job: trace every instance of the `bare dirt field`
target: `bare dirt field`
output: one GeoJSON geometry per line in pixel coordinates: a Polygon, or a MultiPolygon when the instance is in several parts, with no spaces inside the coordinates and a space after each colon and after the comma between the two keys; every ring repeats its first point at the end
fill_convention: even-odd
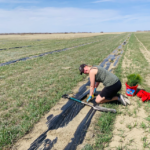
{"type": "Polygon", "coordinates": [[[17,40],[17,39],[20,40],[27,40],[42,39],[68,39],[77,38],[86,37],[95,36],[109,34],[121,34],[125,32],[108,32],[106,33],[76,33],[72,34],[74,33],[66,34],[30,34],[14,35],[0,35],[0,39],[9,39],[14,40],[12,39],[17,40]]]}

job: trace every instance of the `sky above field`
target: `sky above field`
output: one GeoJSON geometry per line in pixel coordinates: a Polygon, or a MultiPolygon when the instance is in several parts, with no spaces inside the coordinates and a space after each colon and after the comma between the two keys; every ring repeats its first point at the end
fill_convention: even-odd
{"type": "Polygon", "coordinates": [[[107,32],[122,32],[142,30],[150,30],[150,0],[0,0],[0,33],[11,33],[34,32],[102,32],[100,31],[107,32]]]}

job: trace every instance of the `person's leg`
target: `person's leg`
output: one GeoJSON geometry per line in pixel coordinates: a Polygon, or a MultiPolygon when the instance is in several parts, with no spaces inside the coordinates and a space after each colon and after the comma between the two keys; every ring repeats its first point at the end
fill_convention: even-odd
{"type": "Polygon", "coordinates": [[[99,94],[96,98],[95,102],[96,100],[96,103],[100,104],[99,103],[103,104],[101,103],[104,103],[118,100],[120,98],[116,96],[114,97],[110,100],[105,99],[105,97],[101,97],[99,94]]]}
{"type": "Polygon", "coordinates": [[[103,104],[101,103],[104,103],[114,101],[119,101],[122,105],[126,106],[126,102],[122,96],[123,95],[119,96],[121,97],[115,96],[110,100],[105,99],[105,97],[101,97],[99,94],[96,98],[95,102],[96,100],[96,103],[100,104],[99,103],[103,104]]]}
{"type": "Polygon", "coordinates": [[[121,95],[117,95],[117,93],[121,88],[122,86],[120,80],[118,82],[113,85],[108,87],[104,87],[104,88],[98,96],[97,96],[95,101],[97,102],[95,103],[104,103],[114,101],[118,101],[122,104],[126,106],[126,101],[125,101],[123,96],[121,95]]]}

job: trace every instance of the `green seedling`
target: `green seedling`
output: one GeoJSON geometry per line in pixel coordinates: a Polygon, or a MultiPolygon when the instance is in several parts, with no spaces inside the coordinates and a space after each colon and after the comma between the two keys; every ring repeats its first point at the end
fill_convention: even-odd
{"type": "Polygon", "coordinates": [[[134,122],[133,127],[137,127],[138,125],[138,123],[136,122],[134,122]]]}
{"type": "Polygon", "coordinates": [[[116,150],[127,150],[127,146],[121,146],[123,145],[116,147],[116,150]]]}
{"type": "Polygon", "coordinates": [[[143,137],[142,140],[144,143],[143,144],[143,148],[149,148],[149,145],[150,143],[147,142],[147,137],[143,137]]]}
{"type": "Polygon", "coordinates": [[[91,145],[87,144],[86,144],[82,150],[93,150],[93,147],[91,145]]]}
{"type": "Polygon", "coordinates": [[[137,115],[137,109],[135,107],[133,112],[136,118],[137,115]]]}
{"type": "Polygon", "coordinates": [[[146,129],[147,127],[145,123],[143,121],[140,125],[141,128],[146,129]]]}
{"type": "Polygon", "coordinates": [[[134,141],[134,139],[132,139],[128,141],[130,142],[128,143],[133,143],[134,141]]]}
{"type": "Polygon", "coordinates": [[[146,119],[145,117],[146,120],[150,122],[150,117],[149,115],[146,119]]]}
{"type": "Polygon", "coordinates": [[[125,126],[131,130],[133,128],[131,124],[128,124],[125,126]]]}
{"type": "Polygon", "coordinates": [[[140,108],[142,103],[139,101],[137,101],[138,107],[140,108]]]}

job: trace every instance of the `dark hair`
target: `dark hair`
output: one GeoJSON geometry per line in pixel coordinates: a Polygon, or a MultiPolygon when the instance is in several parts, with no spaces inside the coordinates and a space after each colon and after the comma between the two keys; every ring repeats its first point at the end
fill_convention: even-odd
{"type": "Polygon", "coordinates": [[[88,65],[85,64],[81,64],[79,68],[79,69],[81,76],[83,72],[84,74],[84,67],[88,65]]]}

